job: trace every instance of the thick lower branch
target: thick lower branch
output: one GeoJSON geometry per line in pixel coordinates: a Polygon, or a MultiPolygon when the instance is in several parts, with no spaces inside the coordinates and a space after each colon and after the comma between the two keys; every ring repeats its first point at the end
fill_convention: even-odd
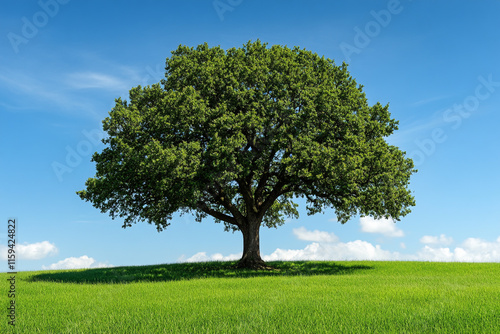
{"type": "Polygon", "coordinates": [[[223,221],[236,226],[240,229],[240,225],[238,222],[235,218],[222,213],[207,206],[206,203],[200,202],[198,204],[198,208],[209,215],[215,218],[223,221]]]}
{"type": "Polygon", "coordinates": [[[271,164],[277,152],[277,150],[273,149],[270,154],[269,158],[266,162],[266,167],[259,182],[255,191],[255,199],[257,203],[263,202],[262,201],[262,195],[267,183],[273,173],[270,172],[271,164]]]}
{"type": "Polygon", "coordinates": [[[243,197],[244,202],[245,202],[247,213],[248,215],[251,211],[252,212],[256,213],[257,209],[255,205],[255,201],[251,190],[251,186],[250,184],[246,184],[245,181],[240,179],[241,180],[237,180],[240,192],[243,197]]]}
{"type": "Polygon", "coordinates": [[[243,219],[243,217],[240,211],[231,203],[230,199],[227,198],[223,188],[219,185],[217,183],[218,193],[217,192],[208,190],[208,193],[212,196],[214,201],[222,206],[233,215],[234,219],[239,220],[243,219]]]}
{"type": "Polygon", "coordinates": [[[274,186],[274,187],[267,197],[264,202],[259,208],[258,215],[259,219],[262,219],[266,213],[274,203],[278,197],[282,195],[283,193],[284,182],[280,181],[274,186]]]}

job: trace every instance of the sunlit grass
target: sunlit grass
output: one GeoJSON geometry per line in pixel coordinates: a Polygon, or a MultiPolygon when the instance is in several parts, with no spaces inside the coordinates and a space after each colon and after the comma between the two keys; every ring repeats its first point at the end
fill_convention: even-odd
{"type": "MultiPolygon", "coordinates": [[[[277,270],[260,272],[233,269],[234,263],[217,262],[210,263],[111,268],[71,271],[22,272],[17,274],[17,333],[338,333],[500,333],[500,264],[397,262],[279,262],[271,263],[277,270]]],[[[1,333],[7,333],[6,316],[2,316],[1,333]]],[[[6,282],[6,274],[1,274],[2,281],[6,282]]]]}

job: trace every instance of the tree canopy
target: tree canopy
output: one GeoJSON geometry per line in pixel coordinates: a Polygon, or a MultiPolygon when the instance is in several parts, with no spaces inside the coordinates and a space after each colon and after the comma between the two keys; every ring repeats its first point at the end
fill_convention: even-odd
{"type": "Polygon", "coordinates": [[[398,122],[391,118],[387,105],[376,104],[369,106],[362,88],[350,75],[345,64],[336,67],[334,61],[298,47],[270,46],[257,40],[228,50],[203,44],[196,47],[179,46],[166,61],[166,78],[153,86],[131,88],[128,101],[119,99],[102,125],[109,136],[103,140],[107,148],[93,156],[97,173],[86,182],[86,189],[78,192],[80,197],[114,218],[124,218],[124,228],[142,220],[154,224],[160,232],[170,224],[173,214],[177,212],[194,214],[199,222],[208,215],[225,224],[226,230],[242,231],[244,243],[241,266],[263,267],[259,247],[259,226],[276,227],[284,223],[286,217],[299,217],[295,198],[306,198],[308,215],[318,213],[328,208],[334,209],[338,222],[345,223],[355,215],[391,218],[397,220],[409,213],[415,201],[408,187],[411,174],[415,172],[413,162],[398,148],[387,143],[385,138],[397,130],[398,122]]]}

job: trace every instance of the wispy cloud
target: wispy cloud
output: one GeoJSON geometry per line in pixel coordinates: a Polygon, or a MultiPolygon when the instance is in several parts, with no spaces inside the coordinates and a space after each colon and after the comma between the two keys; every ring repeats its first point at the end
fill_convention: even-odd
{"type": "Polygon", "coordinates": [[[435,96],[423,99],[422,99],[411,104],[411,106],[415,107],[424,105],[430,103],[446,99],[452,97],[449,95],[438,95],[440,96],[435,96]]]}
{"type": "Polygon", "coordinates": [[[415,122],[408,124],[404,127],[400,126],[398,130],[388,138],[388,142],[394,145],[399,145],[410,142],[413,142],[418,139],[421,139],[422,136],[428,136],[434,129],[442,127],[446,125],[446,123],[443,118],[444,117],[435,116],[434,117],[421,121],[415,122]]]}
{"type": "Polygon", "coordinates": [[[79,257],[70,257],[52,264],[48,266],[42,266],[42,269],[47,270],[72,269],[95,268],[112,267],[114,266],[103,262],[98,262],[94,259],[85,255],[79,257]]]}
{"type": "Polygon", "coordinates": [[[10,100],[2,101],[2,105],[6,106],[8,110],[16,111],[21,110],[39,110],[44,112],[61,111],[66,113],[83,112],[96,116],[102,113],[99,109],[103,101],[113,102],[114,98],[121,96],[128,97],[128,91],[133,87],[141,84],[145,71],[119,65],[110,65],[103,69],[75,70],[62,70],[49,73],[32,69],[18,69],[14,70],[0,65],[0,88],[5,92],[9,92],[10,100]],[[105,94],[104,98],[95,96],[96,90],[101,94],[105,94]]]}
{"type": "Polygon", "coordinates": [[[131,84],[126,79],[117,77],[106,73],[90,72],[77,72],[68,74],[66,81],[68,86],[74,89],[101,89],[108,90],[114,92],[120,92],[125,91],[131,88],[131,84]]]}
{"type": "Polygon", "coordinates": [[[76,96],[68,90],[66,86],[55,79],[42,81],[33,75],[19,71],[14,72],[0,67],[0,83],[0,88],[9,93],[16,98],[8,103],[3,102],[4,106],[8,106],[8,110],[13,110],[17,111],[26,110],[39,110],[45,112],[51,112],[56,106],[58,110],[63,110],[66,112],[84,111],[92,113],[93,107],[92,103],[76,96]]]}
{"type": "Polygon", "coordinates": [[[25,95],[29,99],[37,98],[63,104],[67,104],[69,100],[65,95],[61,94],[59,90],[51,88],[52,84],[47,81],[40,81],[34,76],[19,71],[15,72],[2,68],[2,73],[6,74],[0,74],[0,84],[9,90],[19,94],[25,95]]]}

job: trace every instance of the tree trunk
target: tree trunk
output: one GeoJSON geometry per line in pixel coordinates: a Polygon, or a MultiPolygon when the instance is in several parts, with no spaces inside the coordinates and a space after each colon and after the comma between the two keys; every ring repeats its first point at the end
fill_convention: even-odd
{"type": "Polygon", "coordinates": [[[238,268],[261,269],[271,269],[262,259],[260,253],[259,234],[260,226],[260,222],[256,219],[248,219],[246,226],[241,229],[243,236],[243,254],[241,258],[238,263],[238,268]]]}

